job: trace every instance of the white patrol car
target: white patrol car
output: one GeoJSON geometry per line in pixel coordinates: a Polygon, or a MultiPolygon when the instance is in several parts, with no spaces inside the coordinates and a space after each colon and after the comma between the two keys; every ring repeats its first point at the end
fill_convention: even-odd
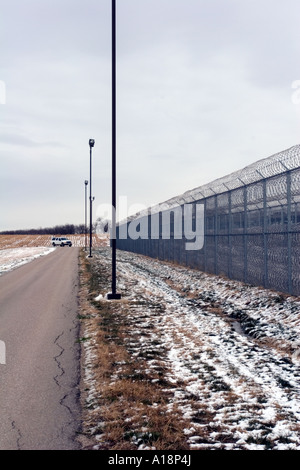
{"type": "Polygon", "coordinates": [[[67,246],[71,247],[72,246],[72,242],[68,239],[64,237],[52,237],[52,245],[55,246],[67,246]]]}

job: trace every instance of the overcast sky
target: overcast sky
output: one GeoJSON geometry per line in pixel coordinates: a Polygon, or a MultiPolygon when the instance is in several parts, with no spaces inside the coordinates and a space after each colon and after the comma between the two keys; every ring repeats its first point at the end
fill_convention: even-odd
{"type": "MultiPolygon", "coordinates": [[[[165,200],[237,170],[258,160],[300,143],[300,105],[293,100],[293,83],[300,78],[299,0],[117,0],[117,196],[128,197],[128,205],[141,204],[148,206],[165,200]]],[[[0,0],[0,82],[0,159],[1,163],[0,200],[1,207],[0,230],[45,227],[63,223],[84,223],[84,180],[89,178],[89,137],[96,141],[93,153],[93,189],[95,218],[101,204],[111,202],[111,0],[0,0]]]]}

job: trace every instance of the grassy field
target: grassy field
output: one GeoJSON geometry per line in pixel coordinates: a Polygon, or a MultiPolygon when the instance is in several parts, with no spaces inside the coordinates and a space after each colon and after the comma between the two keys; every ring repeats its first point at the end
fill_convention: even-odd
{"type": "MultiPolygon", "coordinates": [[[[52,246],[51,241],[52,235],[0,235],[0,249],[7,249],[29,247],[48,247],[52,246]]],[[[79,234],[77,235],[64,235],[72,241],[73,246],[78,247],[84,247],[86,241],[89,246],[89,234],[85,241],[85,235],[79,234]]],[[[102,235],[93,234],[92,245],[96,248],[102,246],[106,246],[108,243],[108,236],[102,235]]]]}

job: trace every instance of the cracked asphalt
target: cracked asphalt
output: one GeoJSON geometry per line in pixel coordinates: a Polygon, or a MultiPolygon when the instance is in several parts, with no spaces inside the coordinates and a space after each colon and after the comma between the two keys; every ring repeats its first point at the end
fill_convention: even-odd
{"type": "Polygon", "coordinates": [[[79,328],[77,317],[78,311],[77,299],[78,281],[78,248],[59,247],[53,253],[35,260],[0,277],[0,340],[6,344],[6,364],[0,364],[0,450],[71,450],[81,448],[75,437],[80,428],[80,406],[79,391],[80,369],[80,348],[77,341],[79,328]]]}

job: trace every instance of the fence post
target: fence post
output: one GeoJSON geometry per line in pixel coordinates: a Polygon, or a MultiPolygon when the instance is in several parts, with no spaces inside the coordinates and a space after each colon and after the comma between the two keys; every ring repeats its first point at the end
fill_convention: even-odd
{"type": "Polygon", "coordinates": [[[228,246],[229,244],[228,249],[229,252],[228,257],[228,277],[231,278],[232,272],[232,223],[231,204],[231,191],[229,191],[228,196],[228,246]]]}
{"type": "Polygon", "coordinates": [[[246,284],[247,280],[248,260],[247,257],[248,240],[247,233],[247,186],[244,186],[244,192],[243,190],[244,196],[244,281],[246,284]]]}
{"type": "Polygon", "coordinates": [[[207,238],[208,234],[207,221],[207,198],[205,198],[204,201],[204,214],[205,218],[204,229],[204,248],[203,246],[204,252],[204,271],[207,272],[207,238]]]}
{"type": "Polygon", "coordinates": [[[263,258],[264,256],[264,287],[268,287],[268,240],[267,231],[268,227],[267,212],[267,204],[266,183],[266,179],[264,179],[263,182],[263,215],[264,219],[263,224],[263,235],[264,253],[263,258]]]}
{"type": "Polygon", "coordinates": [[[292,243],[291,222],[291,173],[289,170],[286,174],[287,182],[287,231],[288,253],[288,290],[290,294],[293,294],[292,277],[292,243]]]}
{"type": "Polygon", "coordinates": [[[218,274],[218,264],[217,260],[218,250],[218,236],[219,232],[218,215],[218,204],[217,197],[216,193],[214,197],[215,201],[215,238],[214,257],[214,264],[215,274],[218,274]]]}

